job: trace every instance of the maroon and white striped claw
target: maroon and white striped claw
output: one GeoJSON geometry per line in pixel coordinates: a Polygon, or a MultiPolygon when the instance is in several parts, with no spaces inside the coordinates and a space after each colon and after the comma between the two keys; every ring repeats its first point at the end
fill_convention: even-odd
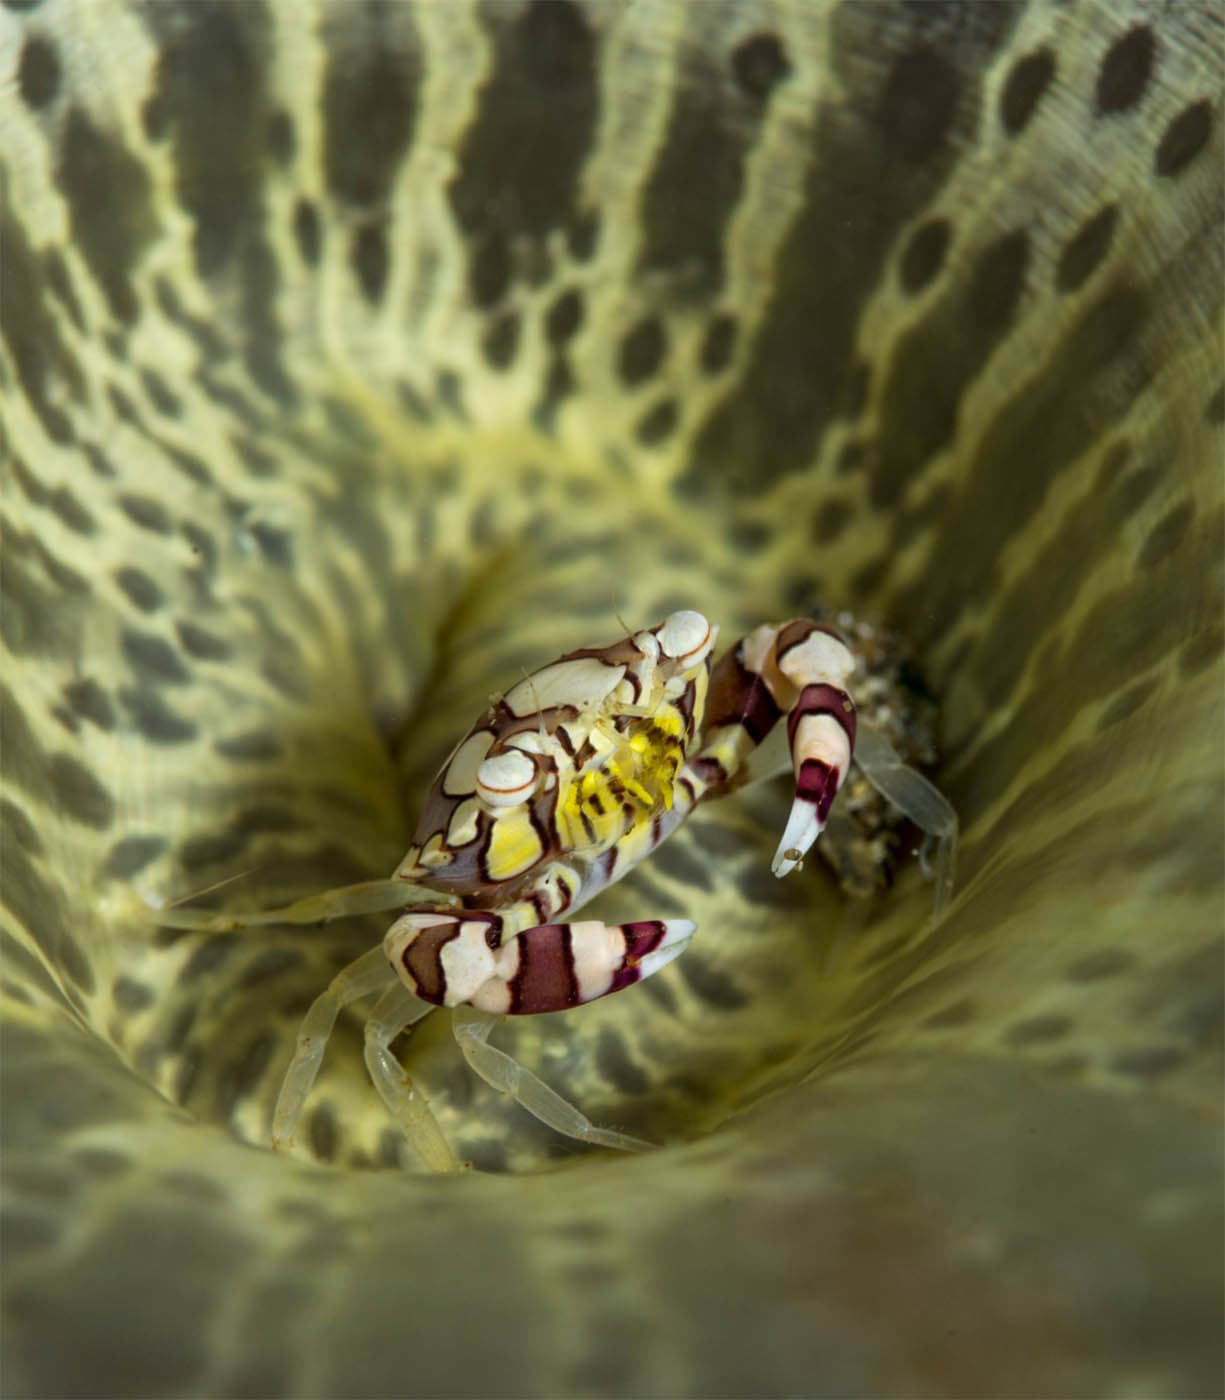
{"type": "Polygon", "coordinates": [[[586,921],[537,925],[502,943],[504,919],[487,911],[459,915],[436,911],[412,911],[393,923],[384,941],[384,953],[401,978],[421,1000],[450,1007],[467,1003],[496,1014],[536,1014],[567,1009],[626,988],[666,966],[685,949],[697,926],[688,920],[644,921],[615,925],[586,921]]]}
{"type": "Polygon", "coordinates": [[[788,734],[796,780],[796,795],[771,870],[779,879],[796,870],[824,827],[833,802],[849,771],[856,734],[856,714],[850,696],[839,686],[822,683],[805,685],[788,718],[788,734]]]}
{"type": "Polygon", "coordinates": [[[526,1015],[565,1010],[624,989],[662,969],[685,950],[697,926],[689,920],[644,921],[615,925],[590,920],[537,926],[508,941],[497,953],[497,973],[467,999],[472,1005],[495,1014],[526,1015]]]}

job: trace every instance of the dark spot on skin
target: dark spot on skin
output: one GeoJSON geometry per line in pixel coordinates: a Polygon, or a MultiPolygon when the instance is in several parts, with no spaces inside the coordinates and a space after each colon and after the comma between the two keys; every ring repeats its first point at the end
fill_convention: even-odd
{"type": "MultiPolygon", "coordinates": [[[[733,980],[717,970],[702,957],[691,955],[677,959],[675,966],[680,969],[681,978],[699,998],[718,1010],[733,1011],[741,1009],[749,1003],[749,997],[733,980]]],[[[649,979],[645,985],[650,986],[654,979],[649,979]]]]}
{"type": "Polygon", "coordinates": [[[141,162],[120,142],[95,125],[82,108],[73,106],[65,123],[57,182],[69,205],[74,240],[102,289],[114,315],[126,324],[135,321],[139,308],[131,283],[132,273],[144,247],[158,223],[153,214],[149,176],[141,162]]]}
{"type": "Polygon", "coordinates": [[[330,1162],[335,1156],[338,1143],[338,1133],[335,1115],[329,1104],[320,1104],[309,1118],[307,1138],[310,1148],[317,1158],[330,1162]]]}
{"type": "Polygon", "coordinates": [[[111,1149],[83,1147],[76,1150],[72,1156],[72,1161],[85,1175],[97,1179],[110,1178],[129,1170],[131,1166],[131,1160],[120,1152],[111,1149]]]}
{"type": "Polygon", "coordinates": [[[377,1151],[377,1160],[379,1165],[392,1169],[404,1167],[405,1161],[405,1141],[401,1132],[393,1127],[389,1127],[380,1136],[377,1151]]]}
{"type": "Polygon", "coordinates": [[[115,572],[116,582],[130,601],[143,612],[149,613],[155,611],[161,606],[163,599],[161,591],[151,577],[134,567],[126,566],[115,572]]]}
{"type": "Polygon", "coordinates": [[[23,47],[18,68],[18,87],[21,98],[31,109],[38,110],[50,104],[58,94],[61,74],[60,65],[56,48],[47,38],[33,36],[23,47]]]}
{"type": "Polygon", "coordinates": [[[263,446],[254,440],[233,432],[230,436],[230,441],[243,464],[253,477],[268,478],[277,475],[280,469],[277,458],[263,446]]]}
{"type": "Polygon", "coordinates": [[[128,396],[117,384],[112,383],[107,386],[107,394],[116,415],[120,420],[139,429],[142,425],[142,419],[133,402],[128,396]]]}
{"type": "Polygon", "coordinates": [[[480,308],[488,308],[500,301],[509,287],[512,272],[509,243],[501,233],[488,233],[474,243],[470,258],[469,275],[469,287],[474,304],[480,308]]]}
{"type": "Polygon", "coordinates": [[[603,1027],[597,1040],[595,1057],[597,1067],[609,1082],[622,1093],[629,1095],[642,1095],[649,1087],[648,1077],[628,1052],[623,1037],[610,1027],[603,1027]]]}
{"type": "Polygon", "coordinates": [[[109,793],[86,767],[69,754],[61,753],[52,756],[48,763],[47,773],[50,792],[49,798],[56,810],[83,825],[96,829],[105,829],[114,818],[115,804],[109,793]]]}
{"type": "Polygon", "coordinates": [[[188,742],[196,737],[198,731],[195,723],[178,714],[153,690],[124,688],[118,694],[119,702],[135,726],[152,744],[175,744],[188,742]]]}
{"type": "Polygon", "coordinates": [[[970,295],[970,313],[979,325],[996,333],[1009,323],[1024,290],[1029,261],[1029,237],[1023,230],[1017,230],[1000,237],[985,249],[976,268],[970,295]]]}
{"type": "Polygon", "coordinates": [[[1007,1029],[1004,1035],[1005,1042],[1014,1046],[1023,1046],[1040,1043],[1044,1043],[1064,1037],[1072,1027],[1073,1023],[1067,1016],[1049,1014],[1032,1018],[1015,1024],[1007,1029]]]}
{"type": "Polygon", "coordinates": [[[129,629],[122,634],[121,644],[124,655],[138,678],[153,684],[185,684],[190,678],[190,673],[173,647],[161,637],[136,632],[129,629]]]}
{"type": "Polygon", "coordinates": [[[658,445],[671,435],[677,425],[679,414],[678,407],[674,399],[664,399],[645,413],[636,426],[635,435],[638,442],[644,446],[658,445]]]}
{"type": "Polygon", "coordinates": [[[119,976],[112,985],[112,997],[118,1009],[127,1014],[134,1014],[146,1009],[154,1002],[154,991],[149,985],[126,976],[119,976]]]}
{"type": "Polygon", "coordinates": [[[1164,484],[1165,476],[1160,466],[1155,463],[1139,468],[1125,476],[1117,483],[1114,493],[1117,513],[1120,519],[1125,519],[1137,513],[1156,489],[1164,484]]]}
{"type": "Polygon", "coordinates": [[[181,524],[181,532],[193,554],[199,560],[202,570],[209,573],[214,569],[216,562],[216,546],[211,536],[192,522],[186,521],[181,524]]]}
{"type": "Polygon", "coordinates": [[[157,278],[155,289],[158,304],[166,316],[190,336],[207,360],[222,360],[228,355],[228,344],[212,323],[190,312],[184,307],[174,286],[166,277],[157,278]]]}
{"type": "Polygon", "coordinates": [[[962,998],[928,1017],[922,1023],[925,1028],[936,1030],[951,1029],[962,1027],[973,1021],[976,1013],[973,1003],[967,998],[962,998]]]}
{"type": "Polygon", "coordinates": [[[586,261],[592,256],[598,238],[599,228],[599,218],[595,212],[585,212],[574,219],[570,224],[567,231],[567,245],[573,258],[578,261],[586,261]]]}
{"type": "Polygon", "coordinates": [[[269,115],[266,132],[266,139],[269,152],[277,163],[283,167],[291,162],[296,152],[296,138],[292,116],[284,108],[278,108],[269,115]]]}
{"type": "Polygon", "coordinates": [[[533,422],[540,431],[551,436],[556,432],[556,414],[561,402],[573,392],[574,380],[572,372],[564,359],[558,358],[550,366],[541,400],[533,410],[533,422]]]}
{"type": "MultiPolygon", "coordinates": [[[[229,1117],[240,1103],[256,1089],[277,1048],[276,1039],[266,1031],[255,1035],[237,1056],[222,1066],[217,1085],[217,1107],[224,1116],[229,1117]]],[[[209,1182],[214,1192],[219,1188],[209,1182]]]]}
{"type": "Polygon", "coordinates": [[[1011,136],[1019,134],[1028,123],[1055,75],[1056,61],[1053,53],[1046,48],[1025,56],[1012,68],[1004,87],[1000,101],[1000,118],[1006,132],[1011,136]]]}
{"type": "Polygon", "coordinates": [[[98,683],[89,678],[67,684],[63,690],[64,699],[74,713],[105,731],[113,730],[115,723],[115,717],[106,693],[98,683]]]}
{"type": "Polygon", "coordinates": [[[350,255],[351,264],[356,274],[365,299],[372,305],[377,305],[382,297],[389,269],[389,257],[384,230],[381,224],[372,224],[361,228],[354,234],[350,255]]]}
{"type": "Polygon", "coordinates": [[[508,311],[496,316],[482,339],[482,350],[487,363],[496,370],[506,370],[513,362],[518,346],[521,327],[521,320],[518,312],[508,311]]]}
{"type": "Polygon", "coordinates": [[[838,498],[833,498],[824,502],[818,511],[814,525],[813,535],[816,542],[824,544],[832,542],[841,534],[854,515],[854,508],[848,501],[838,498]]]}
{"type": "Polygon", "coordinates": [[[1171,509],[1158,523],[1146,538],[1138,556],[1137,563],[1141,569],[1150,569],[1164,562],[1173,554],[1186,535],[1195,518],[1194,505],[1189,501],[1184,501],[1171,509]]]}
{"type": "MultiPolygon", "coordinates": [[[[336,42],[330,49],[323,96],[325,174],[329,190],[340,199],[367,208],[378,205],[388,197],[393,181],[412,136],[415,123],[418,82],[417,57],[413,49],[401,43],[381,42],[374,36],[362,43],[336,42]]],[[[337,30],[337,41],[347,37],[337,30]]]]}
{"type": "Polygon", "coordinates": [[[227,934],[209,937],[195,949],[181,970],[179,976],[180,985],[187,986],[203,977],[207,977],[221,969],[237,950],[238,944],[234,936],[227,934]]]}
{"type": "Polygon", "coordinates": [[[263,523],[255,523],[246,527],[246,531],[255,542],[263,558],[277,567],[289,570],[293,569],[293,546],[291,534],[263,523]]]}
{"type": "Polygon", "coordinates": [[[151,402],[157,411],[166,417],[177,418],[181,413],[181,403],[171,391],[157,371],[146,367],[141,372],[142,383],[151,402]]]}
{"type": "Polygon", "coordinates": [[[35,827],[23,810],[9,799],[0,797],[0,820],[3,824],[5,839],[11,839],[27,853],[36,856],[42,853],[43,845],[35,827]]]}
{"type": "Polygon", "coordinates": [[[711,375],[721,373],[729,366],[734,352],[737,328],[736,320],[731,314],[721,313],[713,318],[703,339],[700,354],[700,364],[704,373],[711,375]]]}
{"type": "Polygon", "coordinates": [[[851,440],[844,444],[839,452],[836,468],[838,476],[846,476],[854,474],[864,465],[865,457],[865,448],[862,442],[851,440]]]}
{"type": "Polygon", "coordinates": [[[920,291],[934,279],[943,265],[950,241],[951,229],[947,219],[937,218],[924,223],[908,240],[899,264],[899,274],[902,287],[908,294],[913,295],[920,291]]]}
{"type": "Polygon", "coordinates": [[[142,528],[158,534],[166,534],[170,532],[171,524],[169,515],[159,502],[151,498],[130,493],[124,493],[118,497],[119,506],[133,522],[142,528]]]}
{"type": "Polygon", "coordinates": [[[1154,158],[1154,168],[1157,175],[1163,177],[1177,175],[1197,156],[1207,143],[1211,132],[1213,118],[1211,102],[1205,99],[1189,105],[1170,122],[1160,142],[1154,158]]]}
{"type": "Polygon", "coordinates": [[[45,249],[43,253],[43,268],[49,288],[65,308],[78,329],[85,329],[85,322],[83,312],[72,283],[67,264],[62,253],[58,248],[52,246],[45,249]]]}
{"type": "Polygon", "coordinates": [[[781,42],[775,34],[761,33],[745,39],[732,51],[732,71],[737,84],[746,95],[757,101],[764,101],[778,82],[784,79],[791,69],[781,42]]]}
{"type": "Polygon", "coordinates": [[[878,118],[884,137],[905,160],[917,163],[933,156],[943,145],[955,119],[960,89],[958,71],[933,47],[917,46],[903,53],[896,61],[888,76],[881,97],[878,118]]]}
{"type": "Polygon", "coordinates": [[[666,349],[666,341],[662,325],[657,318],[649,317],[640,321],[626,334],[621,343],[618,356],[618,374],[626,387],[635,387],[654,375],[661,363],[666,349]]]}
{"type": "Polygon", "coordinates": [[[318,263],[321,249],[321,233],[319,217],[314,204],[305,198],[296,201],[293,214],[293,231],[300,255],[307,266],[314,266],[318,263]]]}
{"type": "Polygon", "coordinates": [[[735,518],[727,528],[726,537],[729,545],[739,553],[746,554],[758,553],[768,545],[773,536],[773,531],[769,525],[762,522],[735,518]]]}
{"type": "Polygon", "coordinates": [[[117,879],[126,879],[136,874],[159,856],[165,848],[165,840],[159,836],[129,836],[117,843],[111,850],[104,867],[105,875],[117,879]]]}
{"type": "Polygon", "coordinates": [[[584,314],[584,305],[582,295],[577,289],[571,288],[556,299],[546,314],[545,323],[546,336],[551,345],[560,347],[570,340],[582,325],[584,314]]]}
{"type": "Polygon", "coordinates": [[[1205,409],[1205,418],[1210,424],[1219,425],[1225,422],[1225,385],[1221,385],[1210,398],[1205,409]]]}
{"type": "Polygon", "coordinates": [[[1069,966],[1065,974],[1066,979],[1073,982],[1088,982],[1106,979],[1127,971],[1135,965],[1135,959],[1133,955],[1120,949],[1107,948],[1088,955],[1078,960],[1069,966]]]}
{"type": "Polygon", "coordinates": [[[1117,223],[1118,211],[1116,204],[1108,204],[1085,222],[1064,249],[1057,267],[1056,284],[1060,293],[1068,293],[1081,287],[1101,264],[1109,251],[1117,223]]]}
{"type": "Polygon", "coordinates": [[[224,757],[242,761],[264,760],[278,757],[282,751],[282,744],[279,738],[273,734],[259,731],[254,731],[243,735],[216,741],[214,747],[217,753],[224,757]]]}
{"type": "Polygon", "coordinates": [[[1144,94],[1153,70],[1156,48],[1153,32],[1146,26],[1136,26],[1114,43],[1105,56],[1099,70],[1095,104],[1100,115],[1122,112],[1136,105],[1144,94]]]}
{"type": "Polygon", "coordinates": [[[230,654],[230,645],[220,637],[196,623],[183,621],[175,624],[175,630],[183,646],[183,650],[199,661],[224,661],[230,654]]]}
{"type": "Polygon", "coordinates": [[[1186,1060],[1186,1050],[1175,1046],[1155,1046],[1126,1051],[1115,1056],[1110,1063],[1110,1069],[1116,1073],[1137,1078],[1157,1078],[1175,1069],[1186,1060]]]}
{"type": "Polygon", "coordinates": [[[47,493],[46,503],[64,525],[78,534],[85,536],[93,535],[96,531],[94,519],[84,508],[68,488],[57,488],[47,493]]]}

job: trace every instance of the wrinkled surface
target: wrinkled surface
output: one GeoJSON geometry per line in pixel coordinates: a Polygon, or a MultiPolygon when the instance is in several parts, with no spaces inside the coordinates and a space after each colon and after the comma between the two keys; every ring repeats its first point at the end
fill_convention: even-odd
{"type": "Polygon", "coordinates": [[[0,9],[0,431],[3,489],[5,1392],[15,1395],[1203,1395],[1221,1393],[1221,1045],[1222,33],[1217,7],[1020,4],[523,3],[484,5],[6,3],[0,9]],[[789,799],[780,784],[711,807],[597,907],[608,920],[684,915],[701,929],[685,958],[629,994],[495,1033],[595,1118],[668,1145],[639,1159],[588,1153],[554,1138],[464,1073],[440,1015],[401,1048],[473,1172],[451,1180],[414,1175],[363,1073],[356,1021],[339,1030],[294,1159],[266,1152],[270,1108],[301,1012],[335,969],[378,940],[385,920],[207,936],[157,930],[142,900],[194,895],[249,908],[393,868],[432,772],[490,695],[542,661],[691,605],[736,633],[820,603],[884,619],[907,635],[941,707],[941,781],[964,824],[958,892],[938,925],[914,862],[872,903],[844,903],[816,865],[782,883],[767,868],[789,799]]]}

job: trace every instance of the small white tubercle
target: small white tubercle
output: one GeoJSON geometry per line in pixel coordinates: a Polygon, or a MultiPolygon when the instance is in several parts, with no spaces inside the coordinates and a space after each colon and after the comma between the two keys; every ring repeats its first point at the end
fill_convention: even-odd
{"type": "Polygon", "coordinates": [[[660,627],[658,633],[660,645],[664,655],[688,667],[696,664],[703,659],[714,643],[713,629],[705,617],[694,610],[683,610],[671,614],[660,627]]]}
{"type": "Polygon", "coordinates": [[[476,771],[476,792],[491,807],[515,806],[532,792],[536,779],[536,767],[530,758],[519,749],[509,749],[504,752],[485,759],[476,771]]]}

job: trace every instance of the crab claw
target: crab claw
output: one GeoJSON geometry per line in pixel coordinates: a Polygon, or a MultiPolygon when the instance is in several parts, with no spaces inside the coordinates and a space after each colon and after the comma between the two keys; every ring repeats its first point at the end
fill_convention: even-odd
{"type": "Polygon", "coordinates": [[[784,832],[771,866],[775,877],[783,878],[797,868],[825,826],[831,806],[849,770],[855,740],[856,722],[854,705],[848,693],[839,686],[827,684],[805,685],[788,718],[788,735],[796,781],[796,793],[784,832]]]}
{"type": "Polygon", "coordinates": [[[654,920],[612,925],[590,920],[537,926],[508,941],[497,953],[498,971],[468,1000],[476,1007],[498,1014],[527,1015],[566,1009],[621,990],[657,972],[683,953],[697,926],[688,920],[654,920]]]}

